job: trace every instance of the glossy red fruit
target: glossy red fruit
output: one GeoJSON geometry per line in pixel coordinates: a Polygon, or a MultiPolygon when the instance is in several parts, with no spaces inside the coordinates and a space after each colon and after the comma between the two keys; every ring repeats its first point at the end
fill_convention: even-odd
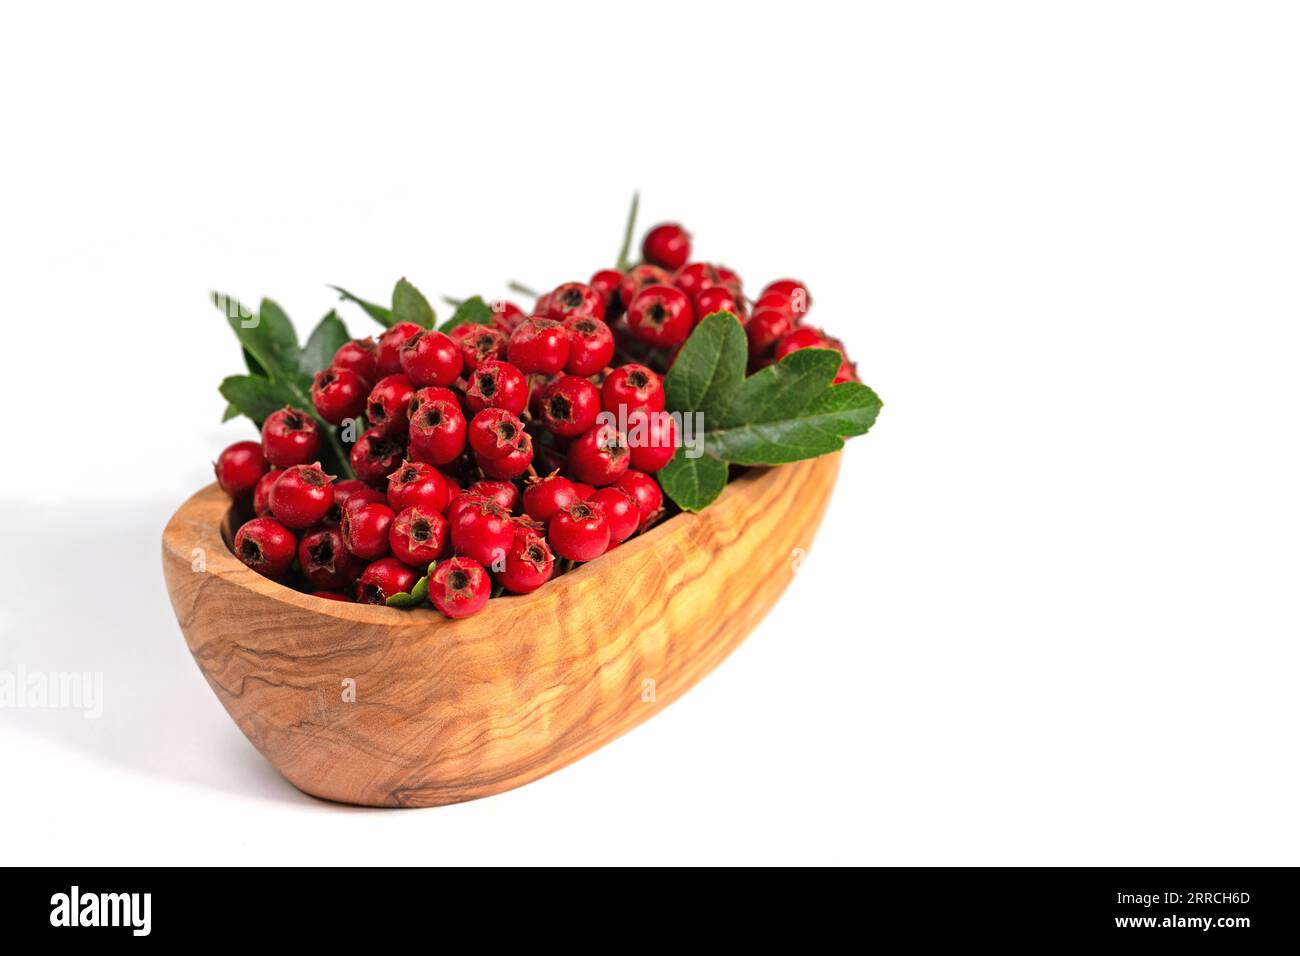
{"type": "Polygon", "coordinates": [[[490,308],[492,315],[493,327],[500,331],[507,340],[516,326],[526,318],[527,314],[515,304],[502,300],[491,302],[490,308]]]}
{"type": "Polygon", "coordinates": [[[526,486],[522,497],[524,510],[529,517],[540,522],[546,522],[558,511],[569,507],[580,499],[574,483],[561,475],[554,474],[546,477],[531,481],[526,486]]]}
{"type": "Polygon", "coordinates": [[[721,286],[716,286],[704,290],[697,295],[694,300],[694,309],[695,323],[697,324],[705,317],[719,311],[726,311],[731,312],[743,326],[747,319],[747,314],[744,300],[733,295],[731,291],[721,286]]]}
{"type": "Polygon", "coordinates": [[[464,618],[481,610],[490,598],[491,584],[488,574],[477,561],[466,557],[452,557],[440,563],[429,578],[429,598],[436,608],[449,618],[456,619],[464,618]]]}
{"type": "Polygon", "coordinates": [[[561,323],[551,319],[534,316],[526,319],[516,327],[511,336],[507,348],[507,359],[523,373],[552,375],[562,370],[568,359],[569,344],[566,331],[561,323]]]}
{"type": "Polygon", "coordinates": [[[399,353],[403,371],[413,387],[449,386],[460,377],[464,361],[459,344],[447,335],[437,330],[422,329],[408,338],[399,353]]]}
{"type": "Polygon", "coordinates": [[[357,500],[344,507],[340,530],[348,550],[359,557],[369,560],[377,559],[389,552],[389,530],[395,517],[393,509],[384,503],[357,500]]]}
{"type": "Polygon", "coordinates": [[[380,428],[390,435],[404,435],[408,426],[408,405],[414,393],[412,382],[405,374],[393,374],[380,379],[370,392],[366,402],[366,416],[371,428],[380,428]]]}
{"type": "Polygon", "coordinates": [[[773,358],[776,362],[792,352],[808,348],[825,348],[829,349],[834,347],[821,331],[811,326],[805,326],[794,329],[782,337],[776,344],[773,354],[773,358]]]}
{"type": "Polygon", "coordinates": [[[630,467],[646,472],[655,472],[664,467],[675,455],[677,448],[677,433],[675,419],[667,411],[651,412],[641,408],[628,414],[625,436],[630,452],[630,467]]]}
{"type": "Polygon", "coordinates": [[[478,459],[478,464],[484,475],[491,479],[506,480],[513,479],[525,473],[532,464],[534,451],[531,436],[526,432],[521,435],[516,448],[508,454],[498,458],[478,459]]]}
{"type": "Polygon", "coordinates": [[[643,530],[659,518],[663,511],[663,492],[657,481],[646,473],[634,469],[630,469],[619,478],[615,486],[627,492],[636,500],[641,516],[639,528],[643,530]]]}
{"type": "Polygon", "coordinates": [[[508,591],[519,594],[528,593],[536,589],[551,578],[554,568],[554,556],[544,537],[533,529],[517,526],[512,543],[506,555],[504,569],[497,574],[497,580],[508,591]]]}
{"type": "Polygon", "coordinates": [[[746,327],[749,357],[751,361],[767,358],[771,353],[777,342],[794,328],[789,313],[775,309],[765,308],[760,310],[756,309],[746,327]]]}
{"type": "Polygon", "coordinates": [[[245,497],[254,491],[263,477],[268,473],[269,466],[259,442],[251,441],[241,441],[232,444],[223,450],[214,464],[215,475],[221,489],[232,498],[245,497]]]}
{"type": "Polygon", "coordinates": [[[813,302],[805,284],[797,280],[783,279],[768,284],[759,295],[759,300],[771,303],[781,302],[786,304],[788,310],[797,324],[807,312],[813,302]]]}
{"type": "Polygon", "coordinates": [[[481,494],[467,490],[455,496],[449,504],[445,512],[449,522],[454,523],[460,513],[464,510],[480,507],[485,502],[492,501],[481,494]]]}
{"type": "Polygon", "coordinates": [[[602,298],[606,313],[618,304],[618,291],[623,279],[623,274],[617,270],[605,269],[594,273],[588,283],[602,298]]]}
{"type": "Polygon", "coordinates": [[[602,408],[616,416],[629,413],[633,409],[642,408],[652,411],[662,411],[666,402],[662,378],[650,368],[637,364],[627,364],[617,368],[606,377],[601,389],[602,408]]]}
{"type": "Polygon", "coordinates": [[[421,331],[421,327],[413,322],[396,323],[379,337],[376,353],[376,378],[402,373],[400,353],[402,348],[410,337],[421,331]]]}
{"type": "Polygon", "coordinates": [[[441,513],[450,501],[450,488],[446,478],[441,472],[430,464],[417,461],[405,461],[390,475],[387,490],[387,502],[396,512],[415,506],[430,512],[441,513]]]}
{"type": "Polygon", "coordinates": [[[373,383],[380,377],[377,373],[377,344],[372,337],[350,340],[336,351],[331,362],[331,366],[338,369],[346,369],[356,374],[368,383],[373,383]]]}
{"type": "Polygon", "coordinates": [[[611,546],[621,543],[635,533],[640,524],[641,516],[637,501],[627,492],[615,485],[599,489],[588,499],[589,503],[599,507],[604,513],[609,524],[611,540],[611,546]]]}
{"type": "Polygon", "coordinates": [[[568,282],[558,287],[548,295],[546,316],[560,322],[574,316],[585,316],[603,320],[605,309],[604,297],[589,285],[577,282],[568,282]]]}
{"type": "Polygon", "coordinates": [[[470,492],[492,500],[508,513],[512,513],[519,501],[519,491],[511,481],[483,479],[474,483],[469,487],[470,492]]]}
{"type": "Polygon", "coordinates": [[[421,388],[415,391],[408,403],[408,417],[413,416],[420,404],[436,401],[447,401],[459,408],[460,397],[455,390],[449,388],[436,386],[421,388]]]}
{"type": "Polygon", "coordinates": [[[788,318],[792,327],[797,326],[803,320],[803,313],[796,314],[791,300],[779,294],[770,293],[757,299],[754,304],[754,312],[775,311],[788,318]]]}
{"type": "Polygon", "coordinates": [[[339,426],[345,419],[354,418],[364,412],[369,388],[367,381],[355,372],[342,368],[330,368],[315,374],[311,390],[313,403],[319,415],[327,422],[339,426]]]}
{"type": "Polygon", "coordinates": [[[323,521],[336,526],[341,522],[343,510],[350,501],[358,500],[386,502],[386,495],[359,479],[345,479],[332,484],[333,502],[323,521]]]}
{"type": "Polygon", "coordinates": [[[522,371],[511,363],[489,358],[468,376],[465,397],[466,406],[473,414],[488,408],[498,408],[515,415],[521,414],[528,405],[528,381],[522,371]]]}
{"type": "Polygon", "coordinates": [[[410,506],[398,513],[389,529],[389,544],[393,555],[404,563],[419,568],[425,568],[445,553],[449,540],[449,528],[447,520],[441,513],[416,506],[410,506]]]}
{"type": "Polygon", "coordinates": [[[483,565],[499,569],[504,566],[504,557],[513,539],[515,526],[510,519],[510,515],[493,500],[477,497],[463,502],[456,509],[449,509],[448,516],[452,547],[454,552],[474,559],[483,565]]]}
{"type": "Polygon", "coordinates": [[[507,334],[495,327],[466,324],[458,328],[469,330],[459,337],[459,345],[463,360],[464,369],[467,375],[489,359],[501,360],[505,357],[507,334]]]}
{"type": "Polygon", "coordinates": [[[475,414],[469,425],[469,445],[480,462],[504,457],[518,451],[522,438],[526,433],[522,421],[511,412],[498,408],[487,408],[475,414]]]}
{"type": "Polygon", "coordinates": [[[729,269],[711,264],[697,262],[684,265],[673,274],[672,283],[689,297],[693,298],[706,289],[718,286],[728,288],[736,297],[740,297],[742,291],[739,277],[729,269]]]}
{"type": "Polygon", "coordinates": [[[640,340],[657,347],[671,348],[683,342],[689,335],[694,323],[694,313],[689,299],[685,293],[672,286],[662,285],[648,287],[639,293],[628,307],[627,322],[633,334],[640,340]]]}
{"type": "Polygon", "coordinates": [[[669,271],[650,264],[641,264],[630,269],[623,277],[619,287],[619,299],[625,309],[642,290],[652,285],[667,285],[672,283],[672,275],[669,271]]]}
{"type": "Polygon", "coordinates": [[[442,465],[453,461],[464,452],[467,436],[467,422],[456,400],[434,399],[420,402],[410,418],[409,429],[409,454],[413,459],[435,465],[442,465]]]}
{"type": "Polygon", "coordinates": [[[274,483],[283,472],[283,469],[270,469],[259,481],[255,489],[253,499],[254,514],[259,517],[265,517],[271,515],[270,504],[270,490],[274,483]]]}
{"type": "Polygon", "coordinates": [[[383,605],[388,598],[396,594],[409,592],[421,576],[414,570],[393,557],[384,557],[369,564],[358,578],[356,588],[356,600],[360,603],[383,605]]]}
{"type": "Polygon", "coordinates": [[[364,432],[353,445],[349,454],[349,460],[354,472],[360,480],[372,486],[381,484],[386,481],[387,477],[401,462],[405,455],[405,448],[396,437],[390,435],[382,428],[373,428],[364,432]]]}
{"type": "Polygon", "coordinates": [[[578,316],[565,321],[565,331],[569,344],[568,358],[565,367],[566,373],[585,377],[594,375],[608,366],[615,352],[615,338],[609,326],[601,320],[585,316],[578,316]]]}
{"type": "Polygon", "coordinates": [[[283,468],[314,460],[318,457],[321,438],[318,423],[307,413],[290,405],[270,414],[265,420],[262,429],[262,450],[267,461],[274,467],[283,468]]]}
{"type": "Polygon", "coordinates": [[[668,270],[676,270],[685,264],[690,257],[691,245],[689,234],[678,224],[666,223],[654,227],[645,236],[642,245],[642,256],[646,261],[668,270]]]}
{"type": "Polygon", "coordinates": [[[571,442],[567,457],[568,471],[582,481],[597,487],[613,483],[626,471],[630,463],[630,453],[623,436],[617,429],[606,423],[597,425],[571,442]]]}
{"type": "Polygon", "coordinates": [[[714,265],[714,273],[718,283],[729,290],[738,299],[743,297],[743,284],[741,278],[737,273],[723,265],[714,265]]]}
{"type": "Polygon", "coordinates": [[[580,501],[584,501],[589,500],[596,490],[594,486],[583,482],[574,482],[574,487],[580,501]]]}
{"type": "Polygon", "coordinates": [[[545,389],[540,406],[540,418],[542,425],[557,436],[563,438],[572,438],[592,429],[601,410],[601,393],[588,379],[572,375],[562,375],[550,383],[545,389]]]}
{"type": "Polygon", "coordinates": [[[288,528],[298,530],[309,528],[322,520],[333,504],[332,476],[327,475],[318,464],[293,466],[285,470],[270,489],[269,502],[273,516],[288,528]]]}
{"type": "Polygon", "coordinates": [[[561,557],[578,562],[589,561],[601,555],[608,549],[611,538],[611,529],[603,509],[585,500],[555,514],[547,524],[547,537],[555,553],[561,557]]]}
{"type": "Polygon", "coordinates": [[[296,551],[297,541],[292,532],[274,518],[254,518],[240,527],[235,536],[233,549],[235,554],[244,564],[267,577],[276,578],[285,574],[292,565],[296,551]]]}
{"type": "Polygon", "coordinates": [[[338,528],[328,527],[310,531],[304,534],[298,545],[298,561],[304,575],[314,588],[330,590],[347,588],[355,582],[365,567],[365,562],[347,550],[338,528]]]}

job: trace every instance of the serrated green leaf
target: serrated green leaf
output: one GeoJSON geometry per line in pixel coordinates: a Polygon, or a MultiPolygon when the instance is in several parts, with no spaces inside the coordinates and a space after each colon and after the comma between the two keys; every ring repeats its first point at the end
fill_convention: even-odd
{"type": "Polygon", "coordinates": [[[697,327],[679,353],[665,379],[665,389],[668,408],[675,410],[706,411],[724,407],[727,401],[740,387],[743,382],[747,355],[747,339],[743,328],[731,312],[710,313],[697,327]],[[726,320],[714,319],[720,315],[726,320]]]}
{"type": "Polygon", "coordinates": [[[428,598],[428,576],[424,575],[417,581],[410,592],[403,592],[389,596],[385,601],[386,605],[392,607],[412,607],[423,603],[428,598]]]}
{"type": "Polygon", "coordinates": [[[392,316],[394,324],[402,322],[412,322],[423,328],[433,328],[436,323],[436,313],[424,295],[403,277],[395,285],[392,296],[392,316]]]}
{"type": "Polygon", "coordinates": [[[237,375],[224,378],[219,387],[220,393],[238,413],[245,415],[260,425],[270,414],[288,405],[296,405],[296,396],[285,384],[258,376],[246,375],[237,375]]]}
{"type": "Polygon", "coordinates": [[[462,324],[492,325],[492,313],[490,308],[481,296],[474,296],[458,304],[455,311],[448,320],[439,327],[439,331],[448,332],[462,324]]]}
{"type": "MultiPolygon", "coordinates": [[[[232,297],[213,292],[211,296],[213,303],[221,310],[245,350],[268,377],[284,381],[295,380],[299,375],[299,347],[295,330],[285,313],[271,300],[265,298],[255,313],[232,297]]],[[[256,371],[250,362],[250,371],[256,371]]]]}
{"type": "Polygon", "coordinates": [[[342,299],[353,302],[359,306],[369,315],[382,325],[390,328],[396,321],[391,310],[363,299],[340,287],[329,286],[339,293],[342,299]]]}
{"type": "Polygon", "coordinates": [[[224,411],[221,421],[224,423],[238,417],[241,413],[240,409],[233,404],[228,402],[224,411]]]}
{"type": "Polygon", "coordinates": [[[328,367],[338,349],[348,341],[350,337],[345,325],[332,309],[318,324],[309,337],[301,352],[300,366],[303,373],[314,376],[318,372],[328,367]]]}
{"type": "Polygon", "coordinates": [[[655,474],[665,492],[678,506],[688,511],[699,511],[715,500],[725,487],[728,475],[728,466],[723,460],[705,455],[697,458],[686,458],[687,448],[679,449],[666,466],[655,474]]]}

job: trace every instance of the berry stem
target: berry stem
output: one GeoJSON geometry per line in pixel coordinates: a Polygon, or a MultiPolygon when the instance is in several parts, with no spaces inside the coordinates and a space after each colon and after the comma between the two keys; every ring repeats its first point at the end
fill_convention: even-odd
{"type": "Polygon", "coordinates": [[[442,300],[453,308],[458,308],[465,302],[463,300],[443,295],[442,300]]]}
{"type": "Polygon", "coordinates": [[[630,264],[629,259],[639,206],[639,191],[634,193],[625,228],[625,232],[622,247],[616,265],[616,269],[621,272],[626,271],[630,264]]]}
{"type": "Polygon", "coordinates": [[[539,298],[540,294],[533,289],[515,280],[511,280],[507,285],[510,290],[535,298],[539,298]]]}

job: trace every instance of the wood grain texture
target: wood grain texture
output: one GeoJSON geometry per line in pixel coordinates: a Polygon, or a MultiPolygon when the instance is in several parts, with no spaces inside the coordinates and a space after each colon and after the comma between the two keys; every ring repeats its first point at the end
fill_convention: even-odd
{"type": "Polygon", "coordinates": [[[587,754],[656,713],[696,683],[740,643],[776,601],[794,573],[794,548],[809,549],[839,471],[839,455],[749,473],[732,483],[712,506],[699,515],[681,514],[529,595],[494,598],[480,614],[452,623],[430,607],[403,610],[320,600],[265,579],[237,561],[220,536],[229,502],[214,484],[182,504],[163,532],[163,565],[172,605],[193,657],[220,700],[255,747],[295,786],[320,798],[371,806],[434,806],[486,796],[530,782],[587,754]],[[355,681],[355,703],[343,700],[346,679],[355,681]]]}

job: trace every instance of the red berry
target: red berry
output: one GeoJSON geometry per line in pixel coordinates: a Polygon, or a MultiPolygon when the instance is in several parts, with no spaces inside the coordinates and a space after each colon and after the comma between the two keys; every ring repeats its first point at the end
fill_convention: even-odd
{"type": "Polygon", "coordinates": [[[584,562],[598,557],[608,549],[611,537],[611,531],[607,517],[601,508],[588,502],[581,501],[554,515],[548,523],[547,534],[549,542],[557,555],[570,560],[584,562]]]}
{"type": "Polygon", "coordinates": [[[341,522],[343,511],[351,501],[358,500],[386,502],[386,495],[358,479],[346,479],[333,482],[333,502],[323,521],[337,526],[341,522]]]}
{"type": "Polygon", "coordinates": [[[366,567],[357,580],[356,593],[356,600],[360,603],[383,605],[387,598],[396,594],[410,592],[420,577],[415,571],[395,558],[385,557],[373,562],[366,567]]]}
{"type": "Polygon", "coordinates": [[[400,351],[410,337],[421,331],[421,327],[415,323],[406,322],[395,324],[380,336],[376,352],[376,379],[402,372],[400,351]]]}
{"type": "Polygon", "coordinates": [[[628,307],[627,322],[633,334],[640,340],[658,347],[673,347],[686,340],[694,324],[694,314],[690,301],[685,293],[672,286],[662,285],[646,287],[628,307]]]}
{"type": "Polygon", "coordinates": [[[414,387],[449,386],[460,377],[464,362],[459,344],[446,334],[435,330],[421,329],[409,338],[401,348],[400,357],[402,369],[414,387]]]}
{"type": "Polygon", "coordinates": [[[347,550],[341,534],[337,528],[329,527],[306,532],[300,541],[298,547],[298,561],[304,575],[314,588],[330,590],[350,587],[355,582],[365,566],[365,562],[347,550]]]}
{"type": "Polygon", "coordinates": [[[427,402],[438,401],[448,401],[458,408],[460,399],[456,391],[446,387],[432,386],[418,389],[413,394],[408,403],[408,417],[413,417],[419,406],[427,402]]]}
{"type": "Polygon", "coordinates": [[[589,285],[577,282],[568,282],[558,287],[548,295],[546,317],[560,321],[575,316],[585,316],[599,319],[603,319],[605,308],[604,297],[589,285]]]}
{"type": "Polygon", "coordinates": [[[519,492],[516,486],[510,481],[493,480],[478,480],[471,485],[469,491],[494,501],[507,513],[512,513],[519,501],[519,492]]]}
{"type": "Polygon", "coordinates": [[[502,300],[491,302],[491,307],[493,327],[500,331],[507,340],[516,326],[526,318],[526,313],[517,306],[510,302],[502,300]]]}
{"type": "Polygon", "coordinates": [[[445,513],[450,522],[454,523],[459,515],[463,510],[478,507],[484,503],[491,500],[480,494],[470,491],[465,491],[455,496],[447,507],[445,513]]]}
{"type": "Polygon", "coordinates": [[[479,461],[501,458],[516,452],[526,434],[522,421],[511,412],[498,408],[487,408],[477,413],[469,423],[469,444],[479,461]]]}
{"type": "Polygon", "coordinates": [[[624,275],[616,270],[604,269],[593,274],[588,284],[601,296],[607,314],[617,303],[617,295],[624,275]]]}
{"type": "Polygon", "coordinates": [[[808,348],[834,348],[821,331],[811,326],[806,326],[794,329],[785,335],[777,342],[773,354],[773,358],[776,362],[792,352],[808,348]]]}
{"type": "Polygon", "coordinates": [[[389,530],[395,517],[394,509],[383,503],[358,500],[350,503],[344,510],[340,530],[348,550],[360,557],[371,560],[381,557],[389,552],[389,530]]]}
{"type": "Polygon", "coordinates": [[[559,510],[567,508],[580,500],[573,482],[557,473],[528,483],[523,494],[523,504],[525,513],[531,518],[540,522],[546,522],[559,510]]]}
{"type": "Polygon", "coordinates": [[[802,321],[803,313],[796,313],[790,299],[778,293],[769,293],[760,297],[754,304],[754,312],[773,311],[780,313],[789,319],[791,326],[796,326],[802,321]]]}
{"type": "Polygon", "coordinates": [[[528,405],[528,381],[522,372],[512,364],[494,359],[487,359],[477,369],[468,376],[465,397],[466,405],[471,412],[479,412],[486,408],[500,408],[514,415],[520,415],[528,405]]]}
{"type": "Polygon", "coordinates": [[[349,455],[350,464],[358,478],[369,485],[378,485],[385,481],[387,477],[401,462],[404,456],[404,449],[395,436],[388,435],[383,428],[373,428],[364,432],[353,445],[349,455]]]}
{"type": "Polygon", "coordinates": [[[672,280],[670,272],[657,266],[648,264],[644,264],[633,267],[625,274],[619,286],[619,299],[625,309],[642,290],[650,286],[671,284],[672,280]]]}
{"type": "Polygon", "coordinates": [[[429,512],[441,513],[450,501],[450,490],[446,477],[430,464],[417,461],[406,461],[388,477],[387,501],[396,512],[415,506],[429,512]]]}
{"type": "Polygon", "coordinates": [[[690,236],[680,225],[668,223],[656,226],[647,233],[642,243],[642,257],[647,261],[668,270],[676,270],[686,263],[689,258],[691,249],[690,236]]]}
{"type": "Polygon", "coordinates": [[[479,467],[488,478],[504,480],[516,478],[526,472],[532,463],[533,451],[531,436],[526,432],[521,434],[517,447],[507,455],[498,458],[478,459],[479,467]]]}
{"type": "Polygon", "coordinates": [[[630,468],[616,483],[617,487],[629,493],[636,500],[641,516],[641,522],[639,527],[643,530],[661,516],[663,509],[663,493],[657,481],[646,473],[630,468]]]}
{"type": "Polygon", "coordinates": [[[372,383],[380,377],[377,373],[377,345],[372,337],[348,341],[336,351],[331,363],[332,367],[352,371],[368,383],[372,383]]]}
{"type": "Polygon", "coordinates": [[[467,424],[457,402],[442,399],[422,401],[410,418],[409,431],[410,444],[409,449],[412,458],[435,465],[441,465],[453,461],[463,453],[466,444],[467,424]]]}
{"type": "Polygon", "coordinates": [[[262,429],[262,447],[264,456],[273,467],[284,468],[317,459],[320,445],[320,430],[316,421],[303,410],[287,406],[267,416],[262,429]]]}
{"type": "Polygon", "coordinates": [[[781,301],[787,304],[788,310],[797,324],[807,312],[812,301],[806,286],[798,280],[782,279],[768,284],[760,293],[759,300],[773,303],[781,301]]]}
{"type": "Polygon", "coordinates": [[[504,588],[513,593],[530,593],[550,579],[554,568],[554,557],[544,537],[532,529],[521,527],[515,529],[514,539],[506,555],[504,569],[497,574],[497,579],[504,588]]]}
{"type": "Polygon", "coordinates": [[[288,528],[300,530],[308,528],[323,520],[333,503],[332,476],[327,475],[318,464],[293,466],[285,470],[270,489],[269,502],[273,516],[288,528]]]}
{"type": "Polygon", "coordinates": [[[753,361],[768,357],[777,341],[790,332],[793,327],[792,320],[786,312],[770,308],[756,309],[746,327],[749,357],[753,361]]]}
{"type": "Polygon", "coordinates": [[[447,519],[440,513],[415,506],[404,509],[397,515],[389,529],[389,543],[393,555],[406,564],[418,567],[426,567],[444,554],[449,539],[447,519]]]}
{"type": "Polygon", "coordinates": [[[438,565],[429,580],[429,598],[436,608],[449,618],[456,619],[463,618],[481,610],[490,597],[491,585],[488,574],[478,562],[464,557],[452,557],[438,565]]]}
{"type": "Polygon", "coordinates": [[[583,482],[574,482],[574,487],[580,501],[584,501],[589,500],[596,490],[594,486],[583,482]]]}
{"type": "Polygon", "coordinates": [[[260,443],[253,441],[241,441],[232,444],[223,450],[214,464],[215,475],[221,489],[233,499],[245,496],[254,491],[268,471],[268,465],[260,443]]]}
{"type": "Polygon", "coordinates": [[[330,368],[315,374],[311,390],[314,407],[323,419],[333,425],[340,425],[345,419],[354,418],[364,412],[369,388],[367,381],[355,372],[344,368],[330,368]]]}
{"type": "Polygon", "coordinates": [[[616,416],[627,413],[634,409],[643,408],[653,411],[662,411],[665,403],[664,385],[661,377],[648,367],[637,364],[627,364],[617,368],[606,377],[601,389],[601,400],[603,409],[616,416]]]}
{"type": "Polygon", "coordinates": [[[569,344],[569,351],[565,369],[569,374],[585,377],[598,373],[608,365],[614,355],[615,347],[614,336],[608,325],[599,319],[586,316],[568,318],[564,324],[569,344]]]}
{"type": "Polygon", "coordinates": [[[573,441],[569,446],[567,459],[568,471],[582,481],[597,487],[613,483],[626,471],[630,463],[630,453],[622,434],[608,423],[597,425],[573,441]]]}
{"type": "Polygon", "coordinates": [[[293,564],[297,543],[292,532],[274,518],[254,518],[240,527],[234,539],[234,553],[244,564],[267,577],[277,578],[286,573],[293,564]]]}
{"type": "Polygon", "coordinates": [[[694,312],[696,325],[707,316],[720,311],[726,311],[731,312],[743,326],[747,318],[744,300],[733,295],[731,291],[721,286],[716,286],[704,290],[697,295],[694,300],[694,312]]]}
{"type": "Polygon", "coordinates": [[[612,545],[621,543],[635,533],[640,524],[641,516],[637,501],[632,495],[613,484],[595,491],[588,501],[603,511],[609,524],[612,545]]]}
{"type": "Polygon", "coordinates": [[[666,411],[650,412],[644,409],[636,409],[628,414],[625,436],[630,452],[630,466],[643,472],[654,472],[660,470],[674,457],[677,447],[677,437],[675,419],[666,411]]]}
{"type": "Polygon", "coordinates": [[[457,328],[470,330],[458,338],[465,371],[468,373],[476,369],[484,362],[490,359],[502,360],[505,356],[507,335],[496,327],[465,324],[457,328]]]}
{"type": "Polygon", "coordinates": [[[508,513],[493,500],[476,498],[462,503],[448,512],[452,548],[456,554],[469,556],[485,566],[493,566],[495,570],[503,567],[504,556],[513,539],[515,526],[512,522],[508,513]]]}
{"type": "Polygon", "coordinates": [[[512,333],[507,348],[508,361],[525,374],[538,373],[552,375],[562,370],[568,359],[569,344],[564,325],[554,320],[533,315],[520,323],[512,333]]]}
{"type": "Polygon", "coordinates": [[[601,395],[596,386],[586,379],[572,375],[564,375],[557,378],[546,387],[541,401],[540,416],[542,424],[555,435],[562,438],[572,438],[587,431],[594,425],[601,408],[601,395]]]}
{"type": "Polygon", "coordinates": [[[255,489],[253,499],[254,513],[259,517],[266,517],[271,514],[270,503],[270,491],[275,482],[284,471],[280,469],[271,469],[259,481],[255,489]]]}
{"type": "Polygon", "coordinates": [[[352,603],[354,599],[344,594],[326,590],[317,590],[311,592],[312,596],[329,600],[352,603]]]}
{"type": "Polygon", "coordinates": [[[732,271],[724,267],[698,262],[684,265],[673,274],[672,283],[689,297],[693,298],[706,289],[718,286],[727,287],[738,299],[741,294],[740,278],[732,271]]]}
{"type": "Polygon", "coordinates": [[[390,435],[399,436],[405,434],[408,424],[408,405],[415,391],[411,381],[405,374],[393,374],[380,379],[371,391],[366,402],[366,416],[372,428],[380,428],[390,435]]]}

